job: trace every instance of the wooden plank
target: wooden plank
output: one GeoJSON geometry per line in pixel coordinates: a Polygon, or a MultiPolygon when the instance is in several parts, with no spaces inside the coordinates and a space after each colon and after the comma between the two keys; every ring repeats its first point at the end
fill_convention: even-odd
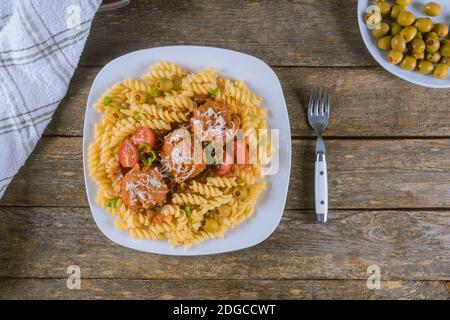
{"type": "Polygon", "coordinates": [[[176,257],[150,254],[127,249],[109,241],[96,226],[88,208],[73,208],[55,207],[51,208],[1,207],[0,212],[1,221],[0,231],[0,277],[17,278],[65,278],[67,267],[71,265],[79,265],[83,278],[164,279],[233,279],[237,280],[292,279],[354,279],[364,280],[368,278],[367,267],[374,265],[380,266],[381,280],[450,280],[450,239],[448,231],[450,227],[450,211],[330,211],[330,222],[324,225],[317,223],[313,211],[286,211],[281,223],[273,235],[261,244],[243,251],[205,257],[176,257]]]}
{"type": "MultiPolygon", "coordinates": [[[[410,140],[358,140],[326,140],[329,171],[329,203],[331,208],[362,208],[366,209],[385,208],[450,208],[449,185],[450,161],[450,139],[410,140]]],[[[40,141],[35,151],[8,188],[4,198],[0,201],[0,205],[53,206],[86,206],[86,200],[82,168],[81,138],[46,137],[40,141]]],[[[287,205],[287,209],[313,209],[313,172],[315,140],[294,140],[293,145],[291,180],[287,205]]]]}
{"type": "Polygon", "coordinates": [[[365,281],[342,281],[338,280],[316,281],[275,281],[271,280],[251,281],[221,280],[169,280],[85,279],[81,279],[81,290],[67,290],[65,279],[0,279],[0,299],[140,299],[161,299],[165,300],[178,299],[237,299],[241,300],[252,299],[389,299],[449,299],[443,282],[433,281],[390,281],[382,282],[380,290],[368,290],[365,281]]]}
{"type": "Polygon", "coordinates": [[[190,44],[222,47],[255,55],[272,65],[305,66],[335,66],[376,65],[365,48],[360,35],[356,15],[357,0],[346,1],[332,0],[324,2],[319,6],[315,0],[263,2],[245,1],[238,2],[231,0],[213,2],[206,0],[185,2],[160,0],[156,1],[134,0],[129,7],[119,10],[97,14],[81,61],[82,65],[102,65],[116,57],[134,50],[160,46],[190,44]]]}
{"type": "MultiPolygon", "coordinates": [[[[382,137],[386,136],[411,137],[421,136],[450,137],[450,116],[446,102],[450,96],[449,90],[432,90],[415,86],[397,79],[381,69],[354,68],[350,69],[318,68],[275,68],[283,87],[290,117],[292,136],[313,136],[314,133],[307,123],[306,110],[308,103],[310,89],[314,86],[324,84],[335,85],[332,103],[332,116],[324,135],[338,137],[382,137]],[[408,92],[400,96],[399,92],[408,92]]],[[[45,134],[50,135],[81,136],[88,92],[95,76],[100,68],[85,68],[81,67],[76,73],[67,96],[59,108],[45,134]]]]}

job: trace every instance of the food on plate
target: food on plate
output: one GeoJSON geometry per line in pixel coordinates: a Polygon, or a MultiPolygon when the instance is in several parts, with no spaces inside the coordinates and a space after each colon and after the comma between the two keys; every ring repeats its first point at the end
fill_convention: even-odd
{"type": "Polygon", "coordinates": [[[420,62],[418,66],[418,71],[423,74],[431,74],[433,71],[434,67],[433,63],[429,61],[424,60],[420,62]]]}
{"type": "Polygon", "coordinates": [[[409,26],[413,24],[416,18],[414,14],[409,11],[405,10],[401,10],[397,18],[397,22],[400,26],[404,27],[409,26]]]}
{"type": "Polygon", "coordinates": [[[427,3],[426,3],[422,10],[425,14],[430,16],[435,17],[439,16],[441,13],[441,7],[439,3],[433,2],[429,2],[427,3]]]}
{"type": "Polygon", "coordinates": [[[97,202],[115,217],[117,228],[128,231],[132,238],[156,240],[168,240],[172,246],[183,245],[188,247],[202,241],[224,236],[227,230],[234,228],[252,215],[258,196],[267,187],[261,173],[263,163],[257,151],[255,157],[250,157],[249,148],[256,144],[257,150],[270,153],[270,145],[256,130],[266,128],[267,111],[261,106],[262,98],[258,96],[241,80],[232,80],[218,75],[216,69],[208,68],[198,73],[188,72],[173,62],[156,62],[142,79],[125,79],[106,90],[94,106],[104,116],[95,128],[95,138],[88,148],[88,166],[91,176],[99,185],[97,202]]]}
{"type": "Polygon", "coordinates": [[[408,71],[412,71],[415,70],[417,63],[417,59],[411,56],[405,56],[403,60],[401,61],[400,66],[403,69],[408,71]]]}
{"type": "Polygon", "coordinates": [[[383,23],[380,24],[379,28],[374,29],[372,32],[373,36],[378,39],[383,37],[387,35],[388,34],[390,30],[390,26],[388,24],[383,22],[383,23]]]}
{"type": "Polygon", "coordinates": [[[386,36],[380,39],[379,39],[378,43],[378,47],[383,50],[387,50],[391,49],[391,45],[393,37],[391,36],[386,36]]]}
{"type": "Polygon", "coordinates": [[[393,64],[399,64],[403,59],[403,53],[398,51],[391,50],[389,54],[388,55],[388,61],[393,64]]]}
{"type": "Polygon", "coordinates": [[[404,70],[411,71],[416,71],[422,74],[432,75],[437,79],[447,79],[450,54],[450,42],[447,38],[449,34],[449,26],[444,23],[435,23],[430,17],[435,17],[441,14],[441,6],[435,2],[429,2],[424,6],[422,11],[429,17],[416,17],[412,12],[408,10],[408,6],[412,4],[414,0],[397,0],[394,2],[386,0],[373,0],[373,6],[369,7],[364,18],[368,27],[371,31],[373,37],[377,39],[377,45],[379,49],[389,51],[385,57],[389,63],[397,65],[404,70]]]}
{"type": "Polygon", "coordinates": [[[438,64],[435,68],[433,74],[434,77],[438,79],[444,79],[448,77],[448,73],[449,73],[448,69],[448,65],[444,64],[438,64]]]}

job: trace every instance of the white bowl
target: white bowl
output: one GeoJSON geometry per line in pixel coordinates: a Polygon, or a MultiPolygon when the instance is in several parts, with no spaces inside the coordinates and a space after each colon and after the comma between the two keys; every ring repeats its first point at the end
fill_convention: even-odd
{"type": "Polygon", "coordinates": [[[288,190],[291,162],[291,140],[289,119],[285,101],[280,83],[276,75],[270,67],[262,61],[252,56],[234,51],[216,48],[192,46],[172,46],[168,47],[152,48],[133,52],[120,57],[110,62],[99,72],[90,90],[85,117],[83,143],[83,156],[84,172],[87,196],[94,219],[101,231],[111,240],[123,246],[147,252],[171,255],[198,255],[222,253],[242,249],[258,244],[271,235],[278,225],[283,213],[288,190]],[[190,248],[186,251],[183,247],[171,248],[166,241],[138,240],[131,239],[128,232],[117,230],[114,225],[114,218],[96,203],[97,184],[90,178],[87,166],[87,152],[89,143],[94,140],[94,124],[100,121],[101,115],[93,108],[93,104],[107,88],[126,77],[132,77],[139,78],[145,73],[150,64],[161,60],[165,60],[177,63],[189,70],[197,72],[207,67],[214,67],[218,69],[219,74],[235,79],[242,79],[259,95],[264,98],[264,104],[270,111],[269,126],[274,129],[279,129],[280,144],[279,155],[279,170],[277,174],[265,177],[268,183],[268,190],[260,197],[255,210],[254,216],[226,234],[225,238],[206,241],[190,248]]]}
{"type": "MultiPolygon", "coordinates": [[[[377,62],[386,70],[400,78],[407,81],[421,86],[433,88],[450,88],[450,77],[444,80],[435,79],[432,75],[423,75],[417,72],[412,72],[401,69],[398,65],[394,65],[387,62],[386,57],[389,51],[382,51],[377,47],[378,39],[372,36],[371,31],[367,27],[364,21],[364,18],[367,8],[374,2],[370,0],[358,0],[358,19],[360,31],[365,44],[369,51],[377,62]]],[[[432,0],[439,3],[442,5],[442,14],[438,17],[431,17],[434,22],[440,22],[450,24],[450,1],[446,0],[432,0]]],[[[407,10],[415,14],[416,17],[427,17],[421,11],[425,3],[429,2],[429,0],[414,0],[413,4],[407,7],[407,10]]],[[[390,3],[394,3],[396,1],[390,1],[390,3]]]]}

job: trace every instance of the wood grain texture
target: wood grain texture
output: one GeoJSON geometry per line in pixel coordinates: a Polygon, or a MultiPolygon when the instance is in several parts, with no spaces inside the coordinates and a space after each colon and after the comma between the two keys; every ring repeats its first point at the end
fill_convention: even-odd
{"type": "MultiPolygon", "coordinates": [[[[450,171],[450,139],[412,140],[356,140],[326,140],[329,175],[329,208],[450,208],[450,195],[448,186],[450,171]]],[[[35,151],[7,189],[0,205],[51,206],[86,206],[86,199],[82,166],[82,140],[77,137],[47,137],[40,141],[35,151]]],[[[292,167],[289,194],[286,208],[291,209],[313,209],[313,171],[315,140],[294,140],[292,147],[292,167]]]]}
{"type": "Polygon", "coordinates": [[[84,278],[134,279],[223,279],[248,280],[353,279],[366,280],[368,266],[375,265],[380,267],[382,280],[450,280],[450,239],[448,231],[450,227],[450,211],[330,211],[330,223],[324,225],[317,223],[313,211],[287,210],[277,230],[264,242],[254,247],[236,252],[205,257],[174,257],[144,253],[125,248],[113,243],[104,236],[95,224],[88,208],[51,208],[1,207],[0,212],[2,223],[0,227],[0,277],[27,278],[65,278],[67,266],[79,265],[84,278]]]}
{"type": "Polygon", "coordinates": [[[433,281],[386,281],[381,283],[381,290],[368,290],[365,281],[343,281],[337,280],[315,281],[280,281],[264,280],[254,281],[218,280],[140,280],[118,279],[113,281],[102,279],[81,279],[81,290],[69,290],[66,286],[66,279],[0,279],[0,299],[162,299],[166,300],[179,299],[218,299],[222,300],[235,299],[241,300],[254,299],[391,299],[448,299],[448,295],[443,282],[433,281]]]}
{"type": "Polygon", "coordinates": [[[134,50],[160,46],[189,44],[222,47],[240,51],[254,55],[273,65],[298,66],[339,66],[372,65],[376,64],[365,48],[359,33],[356,16],[357,0],[340,1],[336,0],[323,1],[319,6],[316,0],[288,1],[235,1],[231,0],[211,2],[207,0],[195,1],[157,0],[153,1],[135,0],[127,7],[121,10],[97,14],[81,63],[85,65],[102,65],[116,57],[134,50]]]}
{"type": "MultiPolygon", "coordinates": [[[[325,136],[344,137],[414,137],[419,136],[450,137],[450,114],[447,110],[449,106],[442,102],[450,100],[450,90],[433,90],[418,87],[398,79],[379,68],[374,69],[358,68],[347,69],[323,68],[274,68],[282,84],[290,117],[291,132],[293,136],[314,136],[314,131],[308,126],[306,114],[310,89],[314,86],[325,84],[334,86],[332,105],[332,115],[325,136]],[[409,94],[400,94],[405,91],[409,94]]],[[[68,94],[56,113],[53,120],[44,135],[82,136],[82,133],[87,97],[94,78],[99,71],[99,68],[85,68],[78,69],[73,80],[68,94]]],[[[264,97],[264,92],[259,93],[264,97]]]]}

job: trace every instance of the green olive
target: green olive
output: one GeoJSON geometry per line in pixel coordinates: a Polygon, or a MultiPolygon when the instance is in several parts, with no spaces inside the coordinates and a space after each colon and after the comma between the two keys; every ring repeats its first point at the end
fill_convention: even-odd
{"type": "Polygon", "coordinates": [[[435,2],[428,2],[423,8],[422,10],[426,15],[434,17],[439,16],[441,13],[441,5],[435,2]]]}
{"type": "Polygon", "coordinates": [[[380,39],[379,39],[378,43],[378,47],[383,50],[387,50],[391,49],[391,42],[393,38],[392,36],[386,36],[380,39]]]}
{"type": "Polygon", "coordinates": [[[380,11],[380,13],[384,16],[389,16],[389,15],[391,11],[392,6],[390,3],[386,2],[383,0],[374,1],[376,2],[374,3],[379,7],[380,11]]]}
{"type": "Polygon", "coordinates": [[[142,91],[132,91],[130,97],[130,103],[135,104],[143,104],[143,103],[147,102],[148,95],[146,92],[142,91]]]}
{"type": "Polygon", "coordinates": [[[430,74],[432,73],[434,69],[434,64],[429,61],[423,60],[425,61],[421,61],[418,65],[418,71],[422,74],[430,74]]]}
{"type": "Polygon", "coordinates": [[[404,27],[409,26],[413,24],[415,20],[415,18],[414,14],[409,11],[405,10],[404,10],[400,12],[397,18],[397,23],[402,26],[404,27]]]}
{"type": "Polygon", "coordinates": [[[391,9],[390,18],[393,19],[397,19],[400,12],[401,12],[406,9],[405,8],[404,6],[397,5],[393,5],[391,9]]]}
{"type": "Polygon", "coordinates": [[[433,53],[427,53],[426,58],[426,60],[431,61],[429,62],[435,63],[439,62],[441,58],[441,54],[437,51],[433,53]]]}
{"type": "Polygon", "coordinates": [[[427,39],[436,38],[434,39],[439,39],[439,36],[436,34],[438,33],[436,33],[432,31],[433,32],[426,33],[425,38],[427,39]]]}
{"type": "Polygon", "coordinates": [[[396,4],[401,5],[399,6],[403,6],[405,7],[409,5],[414,1],[412,0],[396,0],[396,4]]]}
{"type": "Polygon", "coordinates": [[[205,223],[203,227],[204,230],[208,232],[214,232],[218,231],[219,227],[219,222],[218,224],[217,220],[207,218],[206,220],[205,218],[205,223]]]}
{"type": "Polygon", "coordinates": [[[392,51],[394,50],[390,51],[387,57],[388,62],[392,64],[398,64],[402,61],[403,57],[403,53],[399,51],[392,51]]]}
{"type": "Polygon", "coordinates": [[[433,28],[433,23],[431,19],[429,18],[419,18],[414,22],[414,26],[418,29],[417,30],[423,33],[425,33],[430,32],[433,28]]]}
{"type": "Polygon", "coordinates": [[[173,88],[174,90],[178,90],[182,89],[182,82],[181,78],[177,77],[176,77],[172,80],[173,82],[173,88]]]}
{"type": "Polygon", "coordinates": [[[440,38],[443,38],[447,36],[449,32],[449,28],[448,25],[442,23],[438,23],[434,25],[433,30],[440,38]]]}
{"type": "Polygon", "coordinates": [[[407,43],[411,42],[416,36],[418,31],[417,31],[416,27],[412,26],[407,26],[409,27],[405,27],[400,33],[405,39],[407,43]]]}
{"type": "Polygon", "coordinates": [[[440,42],[438,38],[430,38],[426,40],[426,51],[429,53],[433,53],[439,50],[440,46],[440,42]]]}
{"type": "Polygon", "coordinates": [[[386,23],[382,22],[384,23],[380,23],[376,28],[372,30],[372,33],[375,38],[381,38],[385,36],[389,33],[390,29],[390,26],[386,23]]]}
{"type": "Polygon", "coordinates": [[[406,48],[406,42],[405,38],[401,35],[397,35],[399,36],[394,36],[391,41],[391,46],[392,50],[403,52],[406,48]]]}
{"type": "Polygon", "coordinates": [[[402,27],[398,24],[394,22],[394,23],[391,24],[390,29],[390,34],[393,36],[399,35],[400,33],[403,29],[403,27],[402,27]]]}
{"type": "Polygon", "coordinates": [[[160,79],[159,84],[159,89],[162,91],[168,91],[172,90],[173,87],[173,83],[171,79],[163,77],[163,78],[160,79]]]}
{"type": "Polygon", "coordinates": [[[413,53],[417,54],[418,53],[422,53],[425,51],[426,47],[426,45],[424,41],[420,39],[413,39],[409,45],[409,50],[413,53]]]}
{"type": "Polygon", "coordinates": [[[449,67],[447,64],[438,64],[435,68],[433,74],[434,77],[438,79],[445,79],[448,77],[449,69],[448,71],[449,67]]]}
{"type": "Polygon", "coordinates": [[[439,62],[439,63],[448,65],[449,67],[450,65],[450,58],[448,57],[442,57],[440,61],[439,62]]]}
{"type": "Polygon", "coordinates": [[[241,200],[247,197],[248,193],[246,188],[239,186],[234,188],[233,188],[232,192],[233,196],[239,200],[241,200]]]}
{"type": "Polygon", "coordinates": [[[415,39],[419,39],[423,40],[423,34],[421,32],[417,32],[416,37],[415,35],[415,39]]]}
{"type": "Polygon", "coordinates": [[[219,207],[215,209],[215,211],[218,217],[223,219],[229,217],[231,213],[231,207],[228,205],[223,205],[219,207]]]}
{"type": "Polygon", "coordinates": [[[440,49],[440,52],[443,57],[450,57],[450,41],[448,40],[443,40],[442,43],[442,45],[440,49]]]}
{"type": "Polygon", "coordinates": [[[410,56],[405,56],[405,57],[400,64],[400,67],[405,70],[410,71],[412,71],[416,69],[417,61],[414,57],[410,56]]]}
{"type": "Polygon", "coordinates": [[[425,53],[423,52],[419,52],[421,53],[411,53],[411,57],[412,56],[419,62],[425,59],[425,53]]]}

